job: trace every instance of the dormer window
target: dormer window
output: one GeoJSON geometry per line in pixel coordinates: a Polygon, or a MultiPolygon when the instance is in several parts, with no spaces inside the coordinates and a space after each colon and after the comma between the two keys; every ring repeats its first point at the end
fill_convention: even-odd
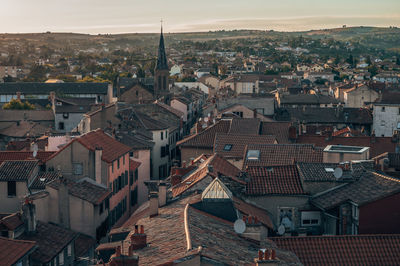
{"type": "Polygon", "coordinates": [[[259,160],[260,158],[260,150],[248,150],[247,153],[247,157],[246,155],[247,160],[259,160]]]}
{"type": "Polygon", "coordinates": [[[225,145],[223,150],[226,151],[230,151],[231,150],[233,145],[231,144],[227,144],[225,145]]]}

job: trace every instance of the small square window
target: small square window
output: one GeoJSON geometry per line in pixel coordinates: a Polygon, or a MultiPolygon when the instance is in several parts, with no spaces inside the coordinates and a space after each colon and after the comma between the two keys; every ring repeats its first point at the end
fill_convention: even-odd
{"type": "Polygon", "coordinates": [[[117,169],[121,168],[120,167],[120,158],[118,158],[117,161],[117,169]]]}
{"type": "Polygon", "coordinates": [[[233,145],[231,144],[226,144],[224,147],[224,151],[230,151],[231,150],[233,145]]]}
{"type": "Polygon", "coordinates": [[[73,163],[74,175],[82,175],[83,173],[83,164],[81,163],[73,163]]]}
{"type": "Polygon", "coordinates": [[[382,107],[381,110],[383,112],[385,112],[385,107],[382,107]]]}

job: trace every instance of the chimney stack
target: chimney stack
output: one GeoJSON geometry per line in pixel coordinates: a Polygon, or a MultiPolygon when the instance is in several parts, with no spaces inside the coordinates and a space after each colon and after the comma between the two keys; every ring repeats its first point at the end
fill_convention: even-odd
{"type": "Polygon", "coordinates": [[[276,255],[276,250],[274,249],[268,250],[270,249],[260,249],[258,252],[258,258],[255,258],[254,261],[256,265],[257,266],[261,266],[265,265],[272,266],[278,266],[279,264],[279,260],[277,260],[276,255]]]}
{"type": "Polygon", "coordinates": [[[32,202],[27,199],[26,198],[25,202],[22,207],[23,216],[23,220],[25,225],[25,231],[27,234],[34,233],[36,230],[37,221],[36,220],[36,210],[35,206],[32,202]]]}
{"type": "Polygon", "coordinates": [[[167,184],[164,182],[160,182],[159,185],[159,190],[158,197],[159,207],[161,207],[165,205],[167,200],[167,184]]]}
{"type": "Polygon", "coordinates": [[[149,216],[152,217],[157,216],[158,214],[158,209],[159,205],[158,198],[158,193],[152,192],[149,195],[149,216]]]}
{"type": "Polygon", "coordinates": [[[135,225],[135,229],[134,234],[132,234],[130,238],[131,240],[131,244],[129,248],[129,256],[132,256],[134,250],[138,250],[143,248],[147,246],[147,236],[144,232],[144,226],[142,225],[140,225],[140,232],[139,230],[139,226],[137,225],[135,225]]]}
{"type": "Polygon", "coordinates": [[[102,169],[101,165],[101,161],[103,150],[101,147],[96,146],[95,151],[95,178],[97,183],[101,184],[103,183],[101,179],[102,173],[101,169],[102,169]]]}
{"type": "Polygon", "coordinates": [[[67,182],[66,178],[61,175],[60,176],[60,184],[58,192],[58,196],[59,220],[59,224],[65,227],[66,228],[70,228],[70,224],[69,205],[69,194],[67,182]]]}
{"type": "Polygon", "coordinates": [[[122,254],[121,250],[121,246],[118,246],[116,249],[115,254],[114,254],[111,256],[108,264],[104,264],[103,262],[103,265],[115,266],[119,266],[128,265],[137,266],[139,263],[139,257],[136,255],[131,254],[127,256],[122,254]]]}

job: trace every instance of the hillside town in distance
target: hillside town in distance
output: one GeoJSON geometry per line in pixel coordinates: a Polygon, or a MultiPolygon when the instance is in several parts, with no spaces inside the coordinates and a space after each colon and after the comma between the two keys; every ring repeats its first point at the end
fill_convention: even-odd
{"type": "Polygon", "coordinates": [[[399,41],[400,29],[394,28],[344,27],[337,29],[288,34],[271,31],[221,31],[192,34],[159,34],[89,35],[66,33],[0,34],[0,265],[181,265],[400,265],[400,53],[390,47],[399,41]]]}

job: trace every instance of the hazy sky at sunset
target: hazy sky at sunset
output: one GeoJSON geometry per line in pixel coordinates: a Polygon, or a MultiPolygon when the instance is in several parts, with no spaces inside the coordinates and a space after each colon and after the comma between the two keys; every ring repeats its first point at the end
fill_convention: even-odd
{"type": "Polygon", "coordinates": [[[339,27],[345,24],[349,26],[400,26],[400,0],[264,0],[203,0],[199,1],[181,0],[116,0],[112,1],[108,0],[1,0],[0,32],[39,32],[50,31],[57,32],[107,33],[142,32],[158,32],[161,18],[165,21],[164,25],[165,31],[170,32],[201,31],[227,29],[270,29],[286,31],[315,29],[339,27]]]}

